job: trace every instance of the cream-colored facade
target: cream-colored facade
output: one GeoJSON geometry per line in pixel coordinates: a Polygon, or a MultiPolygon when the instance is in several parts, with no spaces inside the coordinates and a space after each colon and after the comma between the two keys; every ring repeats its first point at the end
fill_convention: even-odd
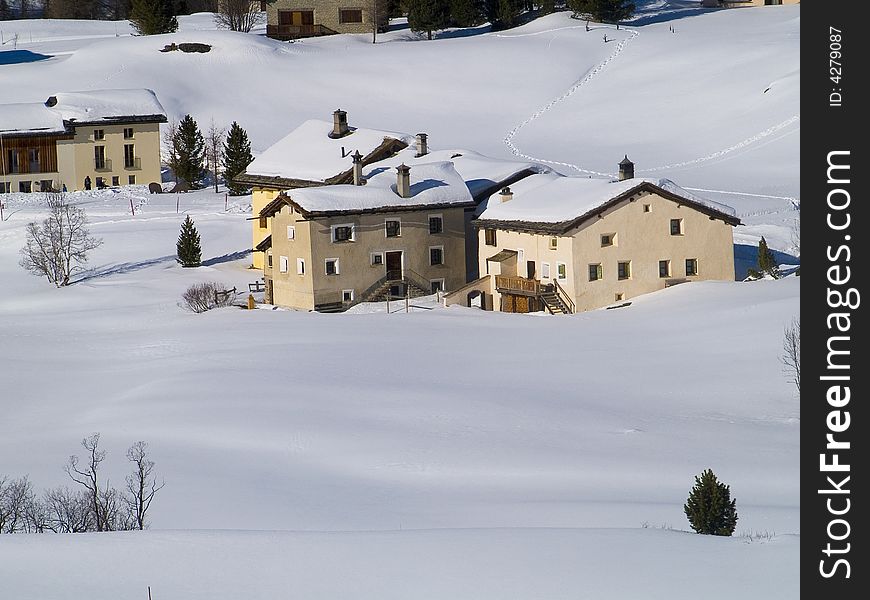
{"type": "Polygon", "coordinates": [[[255,187],[252,191],[252,213],[254,216],[252,226],[252,248],[254,249],[252,253],[252,267],[256,269],[263,269],[265,265],[265,256],[264,252],[256,250],[257,246],[271,234],[272,227],[271,225],[272,217],[258,217],[263,208],[278,197],[281,192],[278,190],[268,189],[261,187],[255,187]]]}
{"type": "Polygon", "coordinates": [[[303,310],[313,310],[325,306],[347,305],[368,299],[365,294],[388,290],[391,285],[401,288],[411,284],[420,294],[455,289],[465,284],[465,246],[464,209],[460,207],[438,207],[430,209],[373,212],[316,217],[307,216],[292,204],[287,203],[271,216],[271,248],[265,251],[266,261],[264,269],[267,303],[303,310]],[[351,227],[351,239],[339,242],[335,238],[336,227],[351,227]],[[399,222],[399,235],[388,235],[387,221],[399,222]],[[430,233],[430,217],[441,223],[438,233],[430,233]]]}
{"type": "Polygon", "coordinates": [[[556,283],[573,304],[571,312],[589,310],[617,303],[679,283],[703,280],[734,280],[733,218],[704,211],[656,193],[644,192],[621,200],[565,231],[537,231],[520,223],[515,226],[481,223],[478,235],[481,278],[447,298],[449,303],[467,304],[469,297],[483,292],[483,308],[516,312],[544,309],[544,305],[533,298],[524,300],[524,310],[518,310],[515,302],[505,301],[507,297],[530,296],[556,283]],[[538,288],[521,280],[538,283],[538,288]],[[514,289],[526,286],[526,291],[514,289]]]}
{"type": "MultiPolygon", "coordinates": [[[[361,2],[357,0],[278,0],[267,5],[267,36],[279,39],[286,39],[338,33],[368,33],[372,31],[372,21],[371,2],[361,2]]],[[[383,10],[383,14],[375,16],[380,21],[379,30],[385,30],[388,23],[388,14],[383,10]]]]}

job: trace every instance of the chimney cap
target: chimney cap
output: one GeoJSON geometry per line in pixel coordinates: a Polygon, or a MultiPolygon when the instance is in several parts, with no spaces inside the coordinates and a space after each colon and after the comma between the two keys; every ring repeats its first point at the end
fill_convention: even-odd
{"type": "Polygon", "coordinates": [[[351,156],[354,163],[360,162],[363,157],[359,151],[358,148],[351,156]]]}
{"type": "Polygon", "coordinates": [[[346,111],[343,110],[339,108],[340,109],[336,109],[333,113],[334,115],[343,113],[346,114],[346,111]]]}
{"type": "Polygon", "coordinates": [[[428,134],[423,132],[415,134],[418,135],[416,136],[423,138],[423,139],[427,138],[428,134]]]}
{"type": "Polygon", "coordinates": [[[401,173],[406,173],[410,171],[410,167],[402,163],[402,164],[397,167],[396,167],[398,172],[401,173]]]}
{"type": "Polygon", "coordinates": [[[510,187],[506,186],[502,188],[500,193],[504,195],[511,194],[512,194],[510,187]]]}
{"type": "Polygon", "coordinates": [[[618,164],[622,166],[633,165],[634,163],[630,160],[628,158],[626,153],[624,159],[618,164]]]}

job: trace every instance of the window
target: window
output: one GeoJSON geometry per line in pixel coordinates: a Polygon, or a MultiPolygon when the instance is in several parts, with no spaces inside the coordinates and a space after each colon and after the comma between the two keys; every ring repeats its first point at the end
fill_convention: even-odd
{"type": "Polygon", "coordinates": [[[603,279],[603,269],[601,264],[589,264],[589,281],[595,281],[603,279]]]}
{"type": "Polygon", "coordinates": [[[290,240],[295,240],[295,226],[287,226],[287,239],[290,240]]]}
{"type": "Polygon", "coordinates": [[[14,174],[20,172],[19,167],[19,155],[17,150],[11,149],[7,151],[7,165],[9,165],[9,172],[14,174]]]}
{"type": "Polygon", "coordinates": [[[96,185],[97,189],[101,189],[105,187],[105,179],[102,177],[96,177],[95,180],[96,185]]]}
{"type": "Polygon", "coordinates": [[[698,263],[697,259],[692,258],[690,259],[686,259],[685,264],[685,270],[687,276],[694,276],[698,275],[698,263]]]}
{"type": "Polygon", "coordinates": [[[0,181],[0,193],[9,193],[11,192],[11,188],[9,183],[0,181]]]}
{"type": "Polygon", "coordinates": [[[659,278],[665,278],[670,277],[671,273],[670,260],[659,260],[659,278]]]}
{"type": "Polygon", "coordinates": [[[524,249],[520,248],[516,248],[517,254],[517,265],[522,265],[524,261],[524,249]]]}
{"type": "Polygon", "coordinates": [[[345,24],[348,23],[362,23],[362,9],[339,9],[339,23],[345,24]]]}
{"type": "Polygon", "coordinates": [[[383,265],[383,257],[384,259],[383,253],[377,252],[375,253],[371,253],[370,257],[372,266],[378,266],[383,265]]]}
{"type": "Polygon", "coordinates": [[[129,128],[124,128],[123,133],[124,140],[125,139],[133,139],[134,135],[132,126],[129,128]]]}
{"type": "Polygon", "coordinates": [[[442,277],[441,279],[436,279],[430,280],[430,292],[434,294],[445,291],[445,281],[442,277]]]}
{"type": "Polygon", "coordinates": [[[643,204],[643,211],[644,213],[648,213],[651,212],[651,205],[649,204],[643,204]]]}
{"type": "Polygon", "coordinates": [[[134,168],[135,164],[134,145],[132,144],[124,144],[124,160],[125,168],[134,168]]]}
{"type": "Polygon", "coordinates": [[[331,258],[325,260],[325,274],[329,276],[339,274],[339,258],[331,258]]]}
{"type": "Polygon", "coordinates": [[[550,277],[550,263],[545,262],[541,264],[541,273],[542,279],[549,279],[550,277]]]}
{"type": "Polygon", "coordinates": [[[304,259],[300,258],[296,258],[297,268],[297,274],[300,275],[304,275],[305,273],[305,264],[304,259]]]}
{"type": "Polygon", "coordinates": [[[103,129],[95,129],[94,132],[94,140],[104,140],[105,138],[105,133],[103,129]]]}
{"type": "Polygon", "coordinates": [[[558,238],[554,237],[551,237],[549,241],[549,249],[554,250],[558,249],[558,238]]]}
{"type": "Polygon", "coordinates": [[[601,247],[606,247],[611,246],[615,244],[615,240],[616,234],[611,233],[609,234],[602,234],[600,240],[601,238],[601,247]]]}
{"type": "Polygon", "coordinates": [[[439,234],[443,232],[443,219],[441,215],[430,215],[428,221],[429,219],[429,234],[439,234]]]}
{"type": "Polygon", "coordinates": [[[443,246],[436,247],[429,247],[430,257],[430,265],[443,265],[443,246]]]}
{"type": "Polygon", "coordinates": [[[259,216],[259,229],[263,229],[267,228],[267,217],[263,216],[259,216]]]}
{"type": "Polygon", "coordinates": [[[30,181],[19,181],[19,192],[28,193],[32,192],[32,182],[30,181]]]}
{"type": "Polygon", "coordinates": [[[485,244],[491,246],[497,246],[497,237],[495,229],[484,229],[485,237],[485,244]]]}
{"type": "Polygon", "coordinates": [[[95,152],[95,170],[102,170],[106,168],[105,150],[105,146],[95,146],[94,150],[95,152]]]}
{"type": "Polygon", "coordinates": [[[567,267],[566,263],[558,262],[557,265],[557,279],[562,280],[567,280],[567,267]]]}
{"type": "Polygon", "coordinates": [[[624,297],[624,293],[616,293],[615,296],[615,301],[623,301],[624,297]]]}
{"type": "Polygon", "coordinates": [[[279,270],[282,274],[288,272],[289,268],[289,261],[288,257],[284,256],[280,256],[279,261],[279,270]]]}
{"type": "Polygon", "coordinates": [[[119,176],[113,176],[112,179],[112,186],[118,187],[120,184],[119,182],[120,180],[119,176]]]}
{"type": "Polygon", "coordinates": [[[270,251],[267,255],[267,266],[271,268],[273,265],[273,256],[271,252],[270,251]]]}
{"type": "Polygon", "coordinates": [[[386,237],[399,237],[401,232],[401,222],[398,220],[386,220],[385,223],[385,233],[386,237]]]}
{"type": "Polygon", "coordinates": [[[129,175],[128,178],[128,184],[130,185],[134,185],[136,182],[136,176],[134,175],[129,175]]]}
{"type": "Polygon", "coordinates": [[[670,219],[670,231],[671,235],[683,235],[682,223],[682,219],[670,219]]]}
{"type": "Polygon", "coordinates": [[[332,239],[333,243],[354,241],[354,226],[351,224],[345,224],[341,225],[336,225],[332,226],[332,239]]]}
{"type": "Polygon", "coordinates": [[[53,187],[53,181],[51,180],[41,180],[40,183],[40,191],[43,192],[48,192],[52,191],[53,187]]]}
{"type": "Polygon", "coordinates": [[[39,148],[32,148],[28,150],[29,172],[32,173],[37,173],[41,172],[40,166],[39,155],[39,148]]]}
{"type": "Polygon", "coordinates": [[[353,302],[354,298],[354,291],[353,289],[350,289],[346,290],[342,290],[342,301],[346,303],[353,302]]]}
{"type": "Polygon", "coordinates": [[[618,279],[622,280],[629,279],[631,275],[631,265],[630,261],[625,261],[621,262],[618,262],[618,279]]]}

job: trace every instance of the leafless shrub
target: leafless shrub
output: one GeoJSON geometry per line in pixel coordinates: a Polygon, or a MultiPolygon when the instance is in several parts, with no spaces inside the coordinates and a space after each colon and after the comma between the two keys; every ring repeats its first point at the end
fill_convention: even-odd
{"type": "Polygon", "coordinates": [[[82,491],[74,491],[65,486],[45,491],[43,498],[43,503],[46,513],[46,529],[58,533],[77,533],[91,531],[95,529],[94,515],[87,495],[82,491]]]}
{"type": "Polygon", "coordinates": [[[793,382],[796,386],[798,393],[800,393],[800,318],[793,318],[790,325],[785,329],[783,343],[784,354],[781,356],[781,360],[785,366],[785,370],[791,377],[793,382]]]}
{"type": "Polygon", "coordinates": [[[232,31],[248,33],[259,22],[261,15],[259,8],[260,3],[249,0],[216,0],[215,22],[218,27],[228,29],[232,31]]]}
{"type": "Polygon", "coordinates": [[[226,291],[221,284],[214,282],[208,282],[191,285],[183,294],[182,298],[185,308],[199,314],[215,308],[232,306],[235,295],[233,292],[226,291]]]}

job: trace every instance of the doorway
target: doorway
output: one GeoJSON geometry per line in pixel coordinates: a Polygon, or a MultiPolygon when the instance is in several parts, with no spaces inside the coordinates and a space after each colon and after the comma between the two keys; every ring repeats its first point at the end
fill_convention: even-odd
{"type": "Polygon", "coordinates": [[[403,276],[403,251],[389,251],[385,253],[385,259],[386,275],[388,280],[401,280],[403,276]]]}

